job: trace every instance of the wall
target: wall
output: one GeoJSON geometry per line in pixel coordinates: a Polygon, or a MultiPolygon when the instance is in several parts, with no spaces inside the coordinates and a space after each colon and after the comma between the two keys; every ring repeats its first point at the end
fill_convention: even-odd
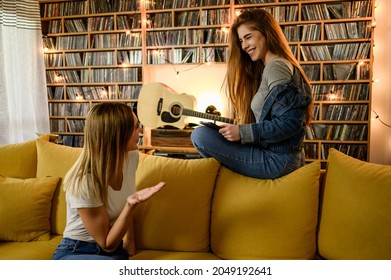
{"type": "MultiPolygon", "coordinates": [[[[170,87],[178,93],[184,93],[195,96],[197,101],[194,110],[205,113],[204,112],[209,105],[213,105],[221,112],[221,116],[226,117],[228,116],[228,106],[227,99],[223,90],[222,89],[226,68],[225,64],[213,64],[209,65],[205,64],[198,65],[169,65],[149,66],[145,67],[145,73],[144,82],[160,82],[165,84],[170,87]]],[[[187,121],[193,123],[199,123],[202,119],[190,117],[187,121]]],[[[185,108],[189,110],[193,108],[185,108]]]]}
{"type": "MultiPolygon", "coordinates": [[[[391,164],[391,129],[382,124],[380,120],[391,125],[391,92],[390,87],[391,79],[391,52],[386,50],[391,50],[391,17],[387,16],[386,10],[391,10],[391,1],[383,0],[376,0],[378,6],[375,11],[377,25],[375,32],[374,65],[374,80],[378,80],[373,86],[373,91],[372,108],[381,119],[374,119],[371,124],[370,141],[370,161],[375,163],[386,164],[391,164]]],[[[225,95],[221,90],[226,68],[225,65],[217,64],[208,65],[204,64],[196,67],[189,65],[177,65],[151,66],[144,72],[148,75],[144,78],[146,82],[150,81],[163,82],[178,92],[182,92],[196,96],[197,100],[196,110],[204,112],[207,106],[213,104],[222,114],[222,116],[227,116],[227,104],[225,95]],[[179,71],[178,77],[175,73],[179,71]]],[[[199,123],[200,119],[189,118],[189,122],[199,123]]],[[[372,118],[375,118],[376,114],[372,113],[372,118]]]]}
{"type": "Polygon", "coordinates": [[[373,85],[372,104],[372,108],[381,119],[374,119],[376,117],[375,113],[372,113],[373,120],[371,124],[371,138],[370,161],[375,163],[386,164],[391,164],[391,128],[384,125],[380,122],[380,120],[391,126],[391,93],[390,89],[391,75],[391,18],[387,12],[391,9],[391,1],[387,0],[376,0],[377,7],[375,10],[376,25],[375,32],[374,64],[373,79],[377,81],[373,85]]]}

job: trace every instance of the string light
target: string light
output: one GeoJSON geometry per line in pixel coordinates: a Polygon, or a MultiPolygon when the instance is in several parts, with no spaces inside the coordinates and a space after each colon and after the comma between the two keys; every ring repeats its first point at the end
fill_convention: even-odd
{"type": "Polygon", "coordinates": [[[381,119],[377,113],[372,109],[371,109],[372,111],[375,115],[375,117],[371,119],[374,121],[375,120],[379,120],[380,122],[380,123],[389,128],[391,128],[391,125],[388,124],[381,120],[381,119]]]}
{"type": "Polygon", "coordinates": [[[108,95],[108,91],[106,87],[103,87],[102,89],[102,93],[107,99],[108,95]]]}
{"type": "Polygon", "coordinates": [[[54,80],[56,81],[54,82],[60,83],[64,81],[63,75],[60,73],[56,72],[55,75],[54,80]]]}
{"type": "MultiPolygon", "coordinates": [[[[190,71],[203,65],[205,65],[209,66],[213,64],[215,62],[211,60],[214,51],[213,48],[217,46],[214,44],[208,49],[210,50],[204,60],[205,61],[194,66],[184,70],[179,71],[175,66],[176,64],[165,58],[163,58],[166,63],[170,64],[173,68],[177,79],[179,79],[181,73],[185,72],[190,71]]],[[[152,54],[156,56],[159,55],[164,55],[164,52],[160,52],[159,50],[153,50],[152,54]]],[[[221,32],[228,32],[228,29],[224,27],[221,30],[221,32]]]]}
{"type": "Polygon", "coordinates": [[[49,53],[53,50],[49,47],[47,40],[48,40],[48,38],[46,35],[41,38],[43,38],[42,42],[43,40],[43,52],[45,53],[49,53]]]}
{"type": "MultiPolygon", "coordinates": [[[[370,119],[373,121],[377,120],[383,125],[389,128],[391,128],[391,125],[387,123],[384,122],[373,108],[371,108],[371,110],[374,114],[375,116],[372,118],[370,119]]],[[[372,21],[372,27],[373,29],[376,28],[377,23],[375,17],[372,21]]],[[[374,5],[375,9],[379,8],[379,2],[377,1],[376,0],[374,5]]],[[[379,83],[379,78],[378,80],[377,78],[372,80],[372,83],[379,83]]],[[[373,44],[373,49],[375,49],[375,44],[373,44]]]]}

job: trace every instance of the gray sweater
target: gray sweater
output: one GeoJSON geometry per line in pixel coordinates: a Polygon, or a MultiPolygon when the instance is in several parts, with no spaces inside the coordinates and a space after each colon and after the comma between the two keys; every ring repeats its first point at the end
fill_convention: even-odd
{"type": "Polygon", "coordinates": [[[256,94],[253,98],[251,102],[251,109],[255,117],[255,120],[258,121],[260,117],[264,103],[268,96],[270,91],[276,86],[280,84],[285,82],[290,81],[293,74],[293,67],[290,62],[287,61],[280,58],[276,58],[266,64],[263,72],[262,79],[260,86],[256,94]]]}

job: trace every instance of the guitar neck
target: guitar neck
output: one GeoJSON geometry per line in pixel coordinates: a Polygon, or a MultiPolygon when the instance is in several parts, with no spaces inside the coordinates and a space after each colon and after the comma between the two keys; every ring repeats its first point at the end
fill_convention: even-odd
{"type": "Polygon", "coordinates": [[[184,115],[201,118],[217,121],[227,123],[234,124],[234,120],[229,118],[223,117],[221,117],[217,115],[207,113],[203,113],[187,109],[184,108],[182,114],[183,115],[184,115]]]}

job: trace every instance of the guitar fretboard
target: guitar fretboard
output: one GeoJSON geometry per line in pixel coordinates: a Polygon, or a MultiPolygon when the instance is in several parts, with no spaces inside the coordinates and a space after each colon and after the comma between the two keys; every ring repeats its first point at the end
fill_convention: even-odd
{"type": "Polygon", "coordinates": [[[208,119],[221,122],[227,123],[234,124],[234,120],[229,118],[223,117],[221,117],[217,115],[207,113],[203,113],[187,109],[183,108],[183,110],[182,114],[184,115],[196,117],[201,118],[208,119]]]}

